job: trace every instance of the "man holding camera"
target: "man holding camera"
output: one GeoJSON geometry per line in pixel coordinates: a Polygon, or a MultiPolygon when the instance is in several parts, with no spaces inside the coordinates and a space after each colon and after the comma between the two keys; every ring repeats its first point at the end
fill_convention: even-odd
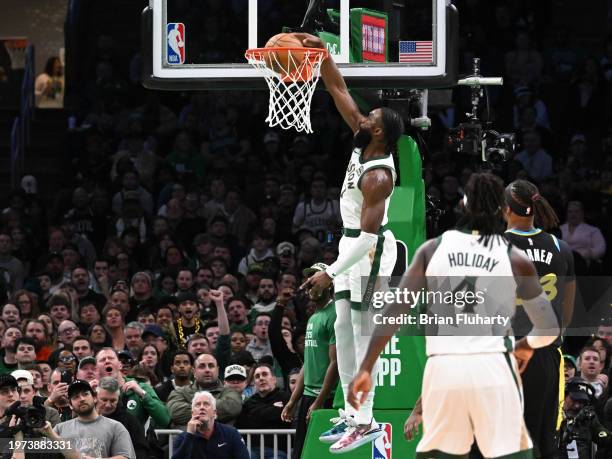
{"type": "Polygon", "coordinates": [[[235,428],[219,423],[216,419],[216,400],[210,392],[200,391],[193,396],[191,418],[187,424],[186,432],[181,433],[174,441],[174,451],[171,459],[189,458],[194,459],[249,459],[249,453],[239,433],[235,428]]]}
{"type": "Polygon", "coordinates": [[[561,459],[591,459],[595,457],[596,449],[610,447],[612,443],[612,433],[601,424],[595,412],[593,404],[596,399],[596,393],[594,388],[582,378],[571,378],[566,385],[566,395],[563,408],[564,419],[561,426],[559,450],[561,459]]]}
{"type": "Polygon", "coordinates": [[[28,425],[25,419],[25,407],[18,405],[20,396],[18,381],[11,375],[0,375],[0,440],[2,444],[1,454],[3,459],[25,459],[29,458],[46,459],[55,459],[63,457],[67,459],[79,459],[78,451],[68,448],[68,442],[59,436],[52,428],[50,422],[46,421],[43,412],[37,421],[33,415],[27,416],[29,422],[35,422],[36,426],[28,425]],[[26,443],[22,446],[18,442],[43,442],[45,437],[47,440],[45,449],[34,450],[26,443]],[[55,443],[50,445],[49,441],[55,443]]]}

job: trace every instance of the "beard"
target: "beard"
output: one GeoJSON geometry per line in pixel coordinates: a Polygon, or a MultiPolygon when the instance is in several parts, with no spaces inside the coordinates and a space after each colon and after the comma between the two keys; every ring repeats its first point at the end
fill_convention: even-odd
{"type": "Polygon", "coordinates": [[[82,405],[80,404],[74,411],[79,415],[87,416],[91,414],[95,408],[95,404],[88,404],[82,405]]]}
{"type": "Polygon", "coordinates": [[[370,143],[372,139],[371,133],[368,131],[363,129],[359,129],[354,135],[353,144],[354,148],[358,148],[363,149],[367,147],[370,143]]]}

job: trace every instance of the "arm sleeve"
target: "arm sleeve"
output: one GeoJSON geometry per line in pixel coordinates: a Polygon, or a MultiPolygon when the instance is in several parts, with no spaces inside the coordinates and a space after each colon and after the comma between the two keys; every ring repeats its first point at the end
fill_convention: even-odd
{"type": "Polygon", "coordinates": [[[601,232],[598,228],[594,228],[591,237],[592,243],[592,247],[591,251],[594,259],[598,259],[603,257],[606,251],[606,243],[601,232]]]}
{"type": "Polygon", "coordinates": [[[231,356],[231,340],[230,335],[219,335],[215,350],[214,356],[218,362],[219,372],[220,375],[223,375],[225,369],[229,363],[231,356]]]}
{"type": "Polygon", "coordinates": [[[174,426],[179,427],[186,426],[191,416],[191,407],[190,403],[186,397],[183,388],[182,388],[171,391],[166,405],[169,411],[172,423],[174,426]]]}
{"type": "Polygon", "coordinates": [[[250,459],[250,455],[248,450],[242,438],[237,430],[234,430],[233,435],[232,441],[233,449],[232,459],[250,459]]]}
{"type": "Polygon", "coordinates": [[[374,234],[361,231],[360,235],[355,240],[349,249],[339,254],[338,259],[326,269],[327,274],[332,278],[333,278],[347,270],[365,256],[371,248],[377,244],[378,240],[378,236],[374,234]]]}
{"type": "Polygon", "coordinates": [[[558,321],[551,304],[543,290],[537,297],[527,300],[523,300],[524,309],[534,326],[530,333],[526,337],[529,345],[534,349],[546,346],[551,344],[555,341],[559,334],[559,328],[558,321]]]}
{"type": "Polygon", "coordinates": [[[120,423],[115,424],[115,431],[113,437],[113,441],[110,447],[110,456],[123,456],[129,459],[136,459],[136,457],[130,436],[126,428],[120,423]]]}
{"type": "Polygon", "coordinates": [[[149,384],[142,383],[138,385],[147,393],[142,399],[141,398],[143,406],[155,423],[156,427],[163,428],[169,426],[171,418],[167,407],[162,402],[157,395],[155,391],[149,384]]]}
{"type": "Polygon", "coordinates": [[[173,454],[171,459],[182,459],[192,457],[192,453],[194,449],[195,445],[195,436],[186,432],[182,432],[184,433],[179,434],[174,441],[173,448],[173,454]]]}
{"type": "MultiPolygon", "coordinates": [[[[237,391],[227,388],[223,389],[219,397],[216,401],[216,409],[219,422],[225,423],[232,422],[240,415],[242,408],[242,400],[240,395],[237,391]]],[[[184,424],[186,425],[189,420],[189,417],[184,424]]]]}

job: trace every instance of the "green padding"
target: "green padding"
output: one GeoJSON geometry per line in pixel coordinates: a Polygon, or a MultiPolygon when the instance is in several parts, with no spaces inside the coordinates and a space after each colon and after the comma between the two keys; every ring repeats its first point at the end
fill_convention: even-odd
{"type": "Polygon", "coordinates": [[[458,455],[446,453],[438,450],[431,450],[431,451],[416,453],[416,459],[465,459],[469,457],[469,453],[458,455]]]}
{"type": "MultiPolygon", "coordinates": [[[[404,439],[403,432],[403,425],[410,412],[407,410],[374,410],[374,417],[378,423],[388,422],[392,425],[391,452],[391,458],[410,458],[414,457],[414,453],[420,436],[416,439],[409,442],[404,439]]],[[[333,410],[318,410],[314,412],[309,424],[306,441],[301,457],[305,459],[314,459],[337,458],[340,456],[329,453],[329,448],[331,445],[320,442],[318,438],[320,434],[331,427],[330,418],[338,416],[338,412],[333,410]]],[[[344,455],[347,459],[372,459],[372,443],[362,446],[351,452],[344,455]]]]}

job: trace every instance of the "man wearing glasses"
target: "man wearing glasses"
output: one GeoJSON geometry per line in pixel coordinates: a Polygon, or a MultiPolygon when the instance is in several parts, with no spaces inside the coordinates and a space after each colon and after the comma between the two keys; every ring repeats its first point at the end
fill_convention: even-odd
{"type": "Polygon", "coordinates": [[[75,339],[79,334],[79,330],[75,323],[71,320],[65,320],[60,323],[58,329],[58,333],[59,341],[66,347],[71,347],[75,339]]]}

